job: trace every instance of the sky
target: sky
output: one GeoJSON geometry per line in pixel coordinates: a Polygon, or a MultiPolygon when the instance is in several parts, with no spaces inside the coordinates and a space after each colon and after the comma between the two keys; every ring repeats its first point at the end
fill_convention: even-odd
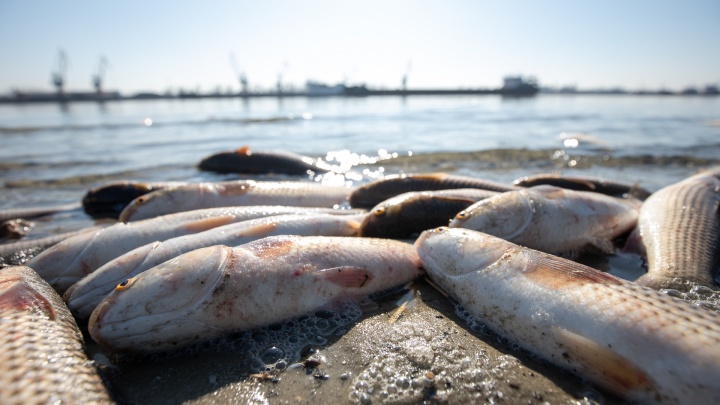
{"type": "Polygon", "coordinates": [[[76,1],[0,0],[0,95],[16,89],[52,91],[51,77],[60,49],[67,54],[66,89],[70,91],[90,91],[102,55],[110,62],[104,76],[104,88],[128,94],[140,92],[239,90],[239,81],[230,61],[234,57],[239,71],[245,74],[252,90],[275,88],[279,76],[286,86],[302,87],[308,79],[329,83],[365,84],[373,88],[399,88],[405,74],[408,88],[499,88],[505,75],[534,75],[542,86],[576,86],[581,89],[608,88],[680,90],[690,86],[720,85],[720,0],[618,0],[475,1],[383,0],[344,1],[330,0],[196,1],[174,0],[76,1]]]}

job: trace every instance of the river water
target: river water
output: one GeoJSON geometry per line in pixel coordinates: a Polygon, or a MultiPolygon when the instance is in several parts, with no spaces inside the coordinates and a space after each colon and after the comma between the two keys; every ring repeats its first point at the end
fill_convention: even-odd
{"type": "MultiPolygon", "coordinates": [[[[654,190],[681,179],[701,167],[718,163],[720,156],[720,97],[598,95],[541,95],[530,98],[508,98],[493,96],[322,98],[204,99],[151,100],[95,103],[0,105],[0,209],[77,202],[88,189],[114,180],[163,181],[216,181],[239,177],[200,172],[194,167],[203,157],[219,151],[235,149],[245,145],[256,150],[289,150],[326,161],[344,174],[302,179],[335,184],[359,185],[387,174],[441,171],[508,182],[522,176],[546,172],[596,176],[627,181],[654,190]]],[[[54,221],[55,226],[62,229],[88,225],[91,220],[77,215],[72,222],[54,221]]]]}
{"type": "MultiPolygon", "coordinates": [[[[79,202],[89,188],[117,180],[156,181],[216,181],[246,177],[200,172],[195,165],[206,155],[247,145],[254,150],[288,150],[322,160],[335,167],[338,174],[294,179],[356,186],[390,174],[441,171],[505,182],[524,176],[549,172],[600,177],[635,183],[651,191],[683,179],[701,168],[720,163],[720,97],[597,95],[541,95],[531,98],[504,98],[497,96],[238,99],[125,101],[101,103],[0,105],[0,209],[79,202]]],[[[286,371],[280,384],[259,386],[231,355],[223,372],[205,360],[189,359],[169,367],[165,363],[116,368],[111,375],[116,390],[131,404],[153,398],[170,402],[217,402],[224,398],[272,398],[295,400],[313,398],[320,403],[357,402],[352,387],[362,386],[372,351],[367,341],[418,340],[420,335],[389,327],[383,312],[358,324],[334,344],[322,350],[329,358],[323,367],[330,379],[323,388],[299,369],[286,371]],[[362,335],[384,328],[388,330],[375,337],[362,335]]],[[[573,400],[586,396],[587,386],[576,380],[568,386],[567,376],[551,369],[541,372],[550,380],[534,386],[534,373],[547,367],[524,357],[530,368],[516,364],[481,383],[491,387],[479,397],[476,389],[438,389],[437,397],[464,402],[502,398],[503,390],[511,403],[540,397],[551,402],[586,403],[573,400]],[[502,388],[513,377],[521,384],[502,388]]],[[[465,372],[458,366],[468,358],[481,358],[473,350],[496,353],[478,337],[446,320],[455,317],[447,302],[421,283],[424,305],[407,315],[406,326],[427,322],[434,338],[470,339],[456,358],[448,359],[444,345],[430,347],[439,369],[461,382],[465,372]]],[[[96,222],[78,210],[38,221],[30,237],[71,230],[96,222]]],[[[616,255],[592,264],[631,280],[644,272],[640,258],[616,255]]],[[[508,363],[500,352],[492,367],[508,363]]],[[[292,179],[287,176],[260,176],[256,179],[292,179]]]]}

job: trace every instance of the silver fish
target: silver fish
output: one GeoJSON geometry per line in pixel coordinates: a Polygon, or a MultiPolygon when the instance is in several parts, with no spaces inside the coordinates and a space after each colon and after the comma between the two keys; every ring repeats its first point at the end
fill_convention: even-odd
{"type": "Polygon", "coordinates": [[[515,245],[502,239],[471,230],[439,228],[423,233],[415,244],[429,277],[492,330],[549,362],[566,369],[632,402],[667,404],[720,404],[720,314],[682,302],[669,296],[565,259],[515,245]]]}
{"type": "Polygon", "coordinates": [[[82,335],[70,313],[57,293],[30,268],[22,266],[14,266],[0,270],[0,339],[2,346],[0,353],[0,403],[7,405],[44,404],[88,404],[113,403],[95,367],[84,352],[82,335]]]}
{"type": "Polygon", "coordinates": [[[293,181],[268,182],[247,180],[212,183],[200,183],[168,188],[150,193],[135,199],[120,213],[119,220],[125,222],[139,220],[177,212],[206,208],[229,206],[271,205],[279,205],[313,207],[329,207],[339,206],[346,203],[348,195],[353,189],[340,186],[330,186],[317,183],[293,181]]]}
{"type": "Polygon", "coordinates": [[[639,202],[632,200],[624,200],[596,193],[569,190],[551,186],[537,186],[523,190],[507,192],[478,202],[458,214],[450,223],[450,227],[461,227],[483,232],[535,249],[554,254],[572,255],[587,251],[597,251],[610,254],[615,251],[612,240],[620,235],[633,229],[637,222],[639,202]]]}
{"type": "Polygon", "coordinates": [[[154,351],[171,349],[233,332],[264,326],[308,313],[341,300],[359,297],[405,283],[423,274],[415,248],[410,244],[392,240],[367,238],[277,236],[263,239],[233,248],[220,245],[196,250],[177,257],[120,284],[93,312],[89,321],[90,335],[99,343],[114,350],[135,351],[154,351]]]}
{"type": "Polygon", "coordinates": [[[66,291],[64,298],[70,310],[76,317],[84,319],[88,318],[97,305],[114,289],[117,284],[142,272],[184,253],[201,248],[220,244],[230,246],[236,246],[269,236],[282,235],[326,236],[356,236],[362,217],[324,214],[326,215],[282,215],[255,219],[218,227],[202,232],[152,243],[142,246],[112,260],[79,281],[66,291]]]}
{"type": "Polygon", "coordinates": [[[697,174],[653,193],[642,205],[638,222],[639,232],[647,254],[648,272],[637,280],[637,283],[656,289],[670,288],[683,289],[684,282],[688,281],[715,288],[714,275],[720,265],[720,170],[716,169],[697,174]]]}
{"type": "MultiPolygon", "coordinates": [[[[58,243],[29,261],[27,265],[32,268],[62,295],[75,282],[111,260],[138,247],[152,242],[203,231],[220,226],[265,216],[291,213],[318,212],[318,210],[299,207],[257,206],[249,207],[227,207],[179,213],[126,224],[120,223],[93,233],[87,233],[75,236],[58,243]]],[[[325,212],[344,213],[340,210],[324,209],[325,212]]]]}

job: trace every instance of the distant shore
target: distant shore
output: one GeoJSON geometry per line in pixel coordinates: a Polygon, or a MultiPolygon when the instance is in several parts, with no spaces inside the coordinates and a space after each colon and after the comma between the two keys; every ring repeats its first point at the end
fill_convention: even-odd
{"type": "Polygon", "coordinates": [[[494,89],[369,89],[364,86],[353,86],[345,88],[343,92],[333,93],[319,93],[304,91],[228,92],[224,93],[218,92],[203,93],[197,92],[160,93],[144,92],[127,95],[114,91],[100,93],[84,92],[50,93],[32,92],[17,92],[12,95],[0,96],[0,104],[46,103],[101,102],[135,100],[179,99],[234,98],[248,99],[253,98],[293,98],[297,97],[310,98],[337,97],[405,96],[443,96],[466,95],[498,95],[512,97],[530,97],[540,94],[575,95],[621,95],[644,96],[718,96],[720,93],[716,87],[710,86],[702,91],[695,91],[643,90],[633,91],[621,89],[599,90],[553,89],[506,89],[502,88],[494,89]]]}

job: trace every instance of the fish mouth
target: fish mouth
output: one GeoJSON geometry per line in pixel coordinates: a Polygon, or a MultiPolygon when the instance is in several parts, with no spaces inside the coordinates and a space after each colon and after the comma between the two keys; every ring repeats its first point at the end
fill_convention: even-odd
{"type": "Polygon", "coordinates": [[[142,346],[163,347],[165,342],[182,340],[184,336],[200,335],[212,327],[189,318],[200,312],[210,296],[215,292],[225,273],[224,265],[230,248],[218,245],[189,252],[144,272],[120,284],[98,306],[91,314],[88,325],[88,329],[92,338],[97,342],[112,349],[127,350],[146,350],[142,346]]]}

